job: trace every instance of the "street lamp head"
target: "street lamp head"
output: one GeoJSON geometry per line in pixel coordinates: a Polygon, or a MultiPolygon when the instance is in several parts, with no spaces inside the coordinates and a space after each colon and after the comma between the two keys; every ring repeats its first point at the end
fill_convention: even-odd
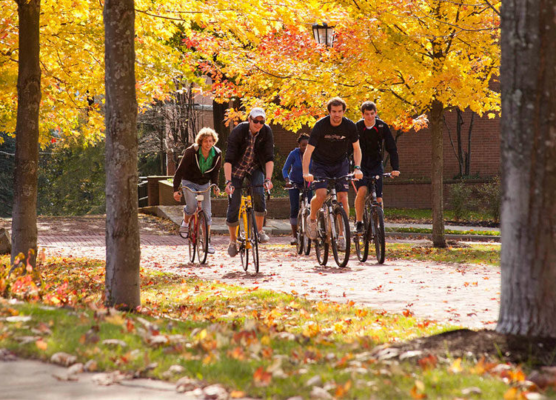
{"type": "Polygon", "coordinates": [[[328,47],[332,47],[334,40],[334,26],[329,26],[326,22],[321,24],[313,24],[312,27],[314,38],[317,43],[326,45],[328,47]]]}

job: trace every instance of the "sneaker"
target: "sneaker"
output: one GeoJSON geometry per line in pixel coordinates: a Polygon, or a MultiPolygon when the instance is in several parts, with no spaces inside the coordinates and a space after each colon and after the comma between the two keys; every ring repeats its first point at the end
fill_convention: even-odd
{"type": "Polygon", "coordinates": [[[364,225],[362,221],[358,221],[357,223],[356,221],[356,230],[355,228],[356,234],[363,234],[364,232],[364,225]]]}
{"type": "Polygon", "coordinates": [[[211,243],[208,244],[207,253],[210,254],[215,254],[215,248],[213,247],[211,243]]]}
{"type": "Polygon", "coordinates": [[[189,229],[189,224],[186,224],[183,220],[180,226],[179,231],[181,233],[188,233],[189,229]]]}
{"type": "Polygon", "coordinates": [[[307,229],[307,235],[310,239],[315,240],[317,239],[317,222],[316,220],[314,221],[309,218],[308,220],[307,229]]]}
{"type": "Polygon", "coordinates": [[[262,230],[258,232],[258,236],[260,244],[261,243],[266,243],[268,242],[270,238],[269,237],[264,231],[265,230],[262,230]]]}
{"type": "Polygon", "coordinates": [[[337,241],[338,250],[343,252],[344,251],[346,250],[346,242],[344,237],[339,237],[337,241]]]}
{"type": "Polygon", "coordinates": [[[290,242],[290,245],[296,246],[298,244],[298,240],[297,238],[293,238],[290,242]]]}
{"type": "Polygon", "coordinates": [[[235,242],[230,242],[228,249],[228,253],[230,257],[234,257],[236,256],[238,252],[237,245],[235,242]]]}

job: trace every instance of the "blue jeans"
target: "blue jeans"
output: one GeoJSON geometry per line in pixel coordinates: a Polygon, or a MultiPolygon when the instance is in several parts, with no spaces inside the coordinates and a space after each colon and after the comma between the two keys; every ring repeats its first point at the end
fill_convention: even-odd
{"type": "MultiPolygon", "coordinates": [[[[188,190],[184,188],[182,189],[186,203],[184,209],[184,213],[189,216],[193,215],[197,207],[196,195],[192,193],[188,190]]],[[[203,193],[204,198],[202,202],[202,209],[205,213],[207,218],[207,224],[211,226],[211,206],[210,191],[205,192],[207,193],[203,193]]],[[[209,188],[210,182],[202,185],[194,183],[190,181],[186,180],[182,180],[182,187],[187,186],[191,189],[197,191],[201,191],[209,188]]]]}
{"type": "MultiPolygon", "coordinates": [[[[239,211],[241,203],[241,187],[245,178],[239,179],[232,177],[232,184],[235,188],[228,205],[226,222],[228,226],[235,227],[239,225],[238,216],[239,218],[239,211]]],[[[264,187],[253,187],[253,195],[252,202],[256,217],[257,216],[264,216],[266,213],[266,207],[264,193],[264,187]]],[[[249,178],[247,177],[252,185],[263,185],[265,176],[263,172],[259,169],[255,169],[249,178]]]]}

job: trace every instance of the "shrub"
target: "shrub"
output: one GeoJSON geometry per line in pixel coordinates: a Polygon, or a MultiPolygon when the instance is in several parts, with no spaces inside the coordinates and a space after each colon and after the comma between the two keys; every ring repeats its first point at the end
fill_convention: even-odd
{"type": "Polygon", "coordinates": [[[491,182],[481,185],[478,190],[478,205],[481,210],[488,214],[493,218],[494,222],[498,223],[500,219],[501,195],[501,186],[500,177],[496,176],[491,182]]]}
{"type": "Polygon", "coordinates": [[[459,182],[450,186],[450,197],[449,204],[454,213],[454,217],[457,222],[469,216],[469,213],[474,203],[472,193],[472,188],[463,181],[459,182]]]}

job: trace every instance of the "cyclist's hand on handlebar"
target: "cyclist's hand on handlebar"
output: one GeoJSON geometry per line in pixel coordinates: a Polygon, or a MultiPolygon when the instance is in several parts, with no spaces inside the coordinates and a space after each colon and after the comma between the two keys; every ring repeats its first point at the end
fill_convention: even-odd
{"type": "Polygon", "coordinates": [[[264,187],[269,191],[273,188],[273,185],[271,180],[270,179],[266,179],[264,183],[264,187]]]}
{"type": "Polygon", "coordinates": [[[304,174],[303,177],[305,180],[306,181],[310,183],[311,182],[313,182],[314,178],[314,176],[312,174],[308,173],[309,174],[304,174]]]}
{"type": "Polygon", "coordinates": [[[179,191],[177,191],[173,193],[173,197],[175,201],[180,202],[181,200],[182,193],[179,191]]]}
{"type": "Polygon", "coordinates": [[[287,188],[291,188],[293,186],[291,182],[288,178],[286,178],[285,183],[285,187],[287,188]]]}
{"type": "Polygon", "coordinates": [[[400,171],[392,171],[391,174],[392,177],[398,177],[400,175],[400,171]]]}
{"type": "Polygon", "coordinates": [[[213,189],[215,196],[219,196],[220,194],[220,190],[218,186],[214,186],[213,189]]]}
{"type": "Polygon", "coordinates": [[[354,172],[354,178],[355,180],[359,180],[363,178],[363,174],[361,170],[359,169],[355,169],[354,172]]]}
{"type": "Polygon", "coordinates": [[[225,191],[228,195],[232,195],[235,189],[231,182],[226,185],[225,191]]]}

